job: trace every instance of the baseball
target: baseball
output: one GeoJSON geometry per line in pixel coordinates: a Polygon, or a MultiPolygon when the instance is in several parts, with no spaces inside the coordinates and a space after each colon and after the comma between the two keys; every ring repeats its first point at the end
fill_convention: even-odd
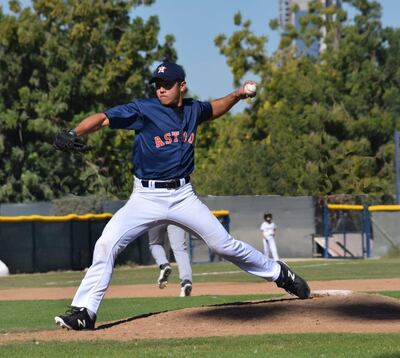
{"type": "Polygon", "coordinates": [[[252,83],[246,83],[244,87],[244,91],[247,95],[251,97],[255,96],[257,89],[257,88],[256,84],[252,83]]]}

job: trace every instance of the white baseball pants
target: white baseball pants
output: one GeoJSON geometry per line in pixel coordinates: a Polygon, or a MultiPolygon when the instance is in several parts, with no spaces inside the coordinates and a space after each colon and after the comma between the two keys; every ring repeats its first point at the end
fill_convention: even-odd
{"type": "Polygon", "coordinates": [[[154,182],[150,181],[148,188],[143,187],[140,180],[135,178],[134,190],[129,200],[111,219],[104,229],[95,246],[92,263],[80,285],[72,301],[72,306],[79,307],[85,307],[96,314],[111,280],[114,264],[117,255],[131,242],[151,228],[160,224],[173,223],[203,239],[214,252],[247,272],[270,281],[275,281],[280,273],[280,265],[273,260],[269,259],[260,252],[248,244],[233,238],[212,213],[198,198],[193,189],[192,185],[188,183],[176,189],[154,189],[154,182]]]}
{"type": "Polygon", "coordinates": [[[189,254],[187,250],[187,245],[185,235],[185,231],[179,227],[174,225],[161,225],[150,229],[148,233],[149,239],[149,247],[152,255],[158,266],[162,265],[169,262],[166,255],[164,244],[165,232],[167,230],[171,248],[173,252],[178,268],[180,281],[188,280],[192,282],[192,271],[189,254]]]}
{"type": "Polygon", "coordinates": [[[264,251],[265,256],[269,257],[269,252],[271,252],[272,258],[275,260],[279,260],[279,256],[277,250],[277,249],[275,241],[274,236],[270,235],[263,239],[263,243],[264,251]]]}

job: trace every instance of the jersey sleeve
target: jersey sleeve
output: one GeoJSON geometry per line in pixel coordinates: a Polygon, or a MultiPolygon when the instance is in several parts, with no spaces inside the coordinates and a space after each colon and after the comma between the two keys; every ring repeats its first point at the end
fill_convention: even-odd
{"type": "Polygon", "coordinates": [[[212,108],[211,103],[207,102],[198,102],[200,106],[200,114],[199,118],[198,123],[201,123],[210,120],[212,116],[212,108]]]}
{"type": "Polygon", "coordinates": [[[126,104],[116,106],[109,109],[104,112],[109,120],[110,124],[110,128],[119,129],[131,129],[136,130],[141,128],[142,124],[140,109],[135,101],[133,101],[126,104]]]}

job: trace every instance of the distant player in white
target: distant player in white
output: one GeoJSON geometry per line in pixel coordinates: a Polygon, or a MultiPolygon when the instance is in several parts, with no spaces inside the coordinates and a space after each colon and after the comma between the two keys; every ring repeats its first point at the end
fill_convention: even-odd
{"type": "Polygon", "coordinates": [[[188,253],[185,235],[185,231],[179,227],[174,225],[168,225],[165,224],[151,228],[148,233],[149,239],[149,245],[150,251],[153,257],[160,269],[160,274],[158,280],[158,285],[161,290],[166,287],[168,283],[168,278],[172,270],[164,248],[165,237],[167,232],[170,243],[178,268],[181,288],[180,293],[180,297],[190,296],[192,289],[192,271],[190,262],[190,258],[188,253]]]}
{"type": "Polygon", "coordinates": [[[279,256],[277,250],[275,240],[276,226],[274,222],[272,220],[272,215],[271,213],[268,213],[264,214],[264,221],[261,226],[260,229],[262,233],[263,237],[263,244],[264,252],[265,256],[269,257],[269,253],[271,253],[273,259],[275,260],[279,260],[279,256]]]}

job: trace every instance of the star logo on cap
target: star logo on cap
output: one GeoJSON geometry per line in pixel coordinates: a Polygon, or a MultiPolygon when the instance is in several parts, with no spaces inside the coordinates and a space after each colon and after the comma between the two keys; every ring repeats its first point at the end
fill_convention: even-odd
{"type": "Polygon", "coordinates": [[[165,66],[161,66],[159,67],[158,68],[158,73],[164,73],[166,69],[166,67],[165,66]]]}

